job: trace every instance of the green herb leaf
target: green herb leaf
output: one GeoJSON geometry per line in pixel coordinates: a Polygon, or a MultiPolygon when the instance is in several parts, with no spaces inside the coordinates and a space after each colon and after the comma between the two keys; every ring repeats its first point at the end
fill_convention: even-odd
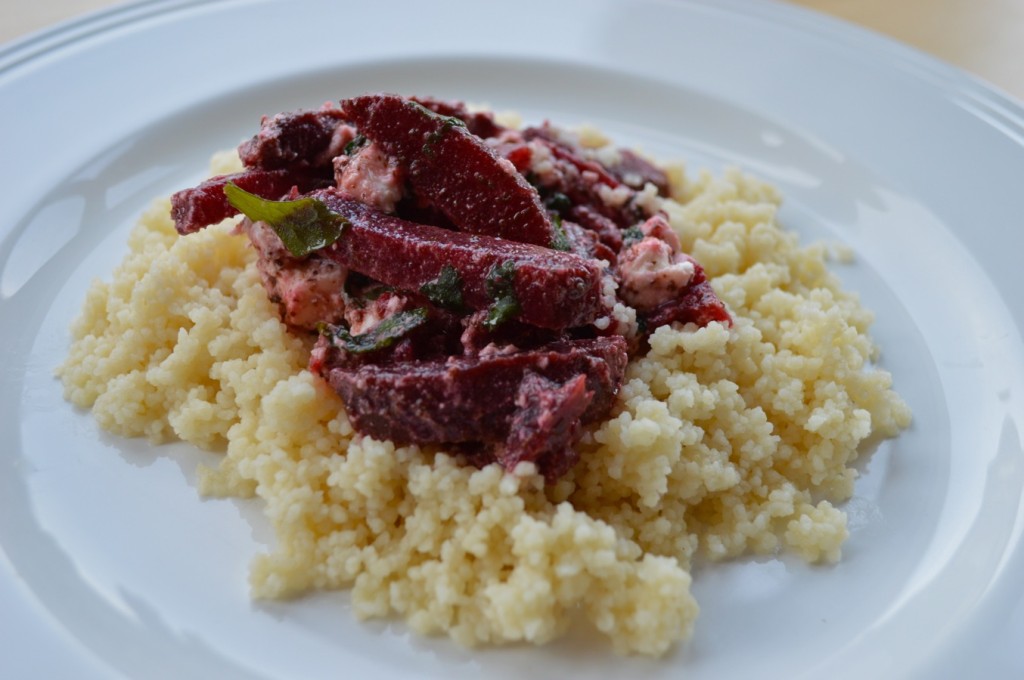
{"type": "Polygon", "coordinates": [[[632,226],[622,232],[623,244],[624,248],[640,241],[645,237],[639,226],[632,226]]]}
{"type": "Polygon", "coordinates": [[[465,121],[455,116],[444,116],[415,101],[409,102],[422,113],[428,117],[434,119],[439,119],[444,121],[443,129],[446,130],[452,127],[466,127],[465,121]]]}
{"type": "Polygon", "coordinates": [[[517,300],[514,296],[506,296],[497,299],[488,309],[488,313],[483,325],[489,330],[493,330],[502,324],[516,316],[520,310],[520,306],[517,300]]]}
{"type": "Polygon", "coordinates": [[[544,202],[545,206],[550,210],[560,213],[572,207],[572,201],[566,194],[559,192],[554,192],[545,199],[544,202]]]}
{"type": "Polygon", "coordinates": [[[459,273],[453,266],[445,264],[442,268],[437,278],[421,286],[419,291],[432,302],[440,307],[456,311],[461,311],[465,309],[462,287],[462,281],[459,273]]]}
{"type": "Polygon", "coordinates": [[[437,130],[428,134],[425,142],[422,147],[421,151],[426,155],[430,157],[434,157],[434,145],[439,142],[448,131],[455,127],[467,128],[466,123],[458,117],[452,116],[443,116],[416,102],[410,102],[430,119],[443,121],[441,127],[437,130]]]}
{"type": "Polygon", "coordinates": [[[467,128],[466,123],[461,119],[457,117],[453,116],[444,117],[445,122],[442,129],[447,130],[453,127],[458,127],[467,128]]]}
{"type": "Polygon", "coordinates": [[[341,215],[332,211],[320,200],[310,197],[289,201],[277,201],[269,200],[248,192],[230,181],[224,188],[229,203],[250,219],[267,223],[281,239],[284,245],[293,256],[300,257],[333,244],[341,236],[343,229],[350,223],[341,215]]]}
{"type": "Polygon", "coordinates": [[[360,133],[355,136],[352,140],[345,145],[343,152],[346,156],[351,156],[367,144],[367,140],[366,136],[360,133]]]}
{"type": "Polygon", "coordinates": [[[498,264],[493,266],[486,277],[485,284],[485,288],[488,294],[494,299],[514,292],[513,288],[516,269],[516,264],[514,260],[506,260],[498,264]]]}
{"type": "Polygon", "coordinates": [[[425,322],[428,317],[428,311],[425,307],[399,312],[384,320],[368,332],[353,336],[343,327],[327,327],[326,332],[321,327],[321,333],[329,336],[333,344],[351,353],[359,354],[375,351],[389,347],[397,340],[425,322]]]}
{"type": "Polygon", "coordinates": [[[508,260],[494,266],[488,274],[485,285],[488,294],[495,301],[488,309],[488,314],[484,324],[486,328],[492,330],[507,321],[515,317],[520,311],[520,306],[514,288],[514,282],[516,267],[514,260],[508,260]]]}
{"type": "Polygon", "coordinates": [[[572,252],[572,243],[569,238],[566,231],[561,218],[557,213],[552,213],[551,218],[553,229],[553,233],[551,245],[551,249],[567,252],[572,252]]]}

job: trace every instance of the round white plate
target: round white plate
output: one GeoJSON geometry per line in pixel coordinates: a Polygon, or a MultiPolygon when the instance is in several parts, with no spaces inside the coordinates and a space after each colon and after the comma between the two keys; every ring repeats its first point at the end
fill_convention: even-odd
{"type": "Polygon", "coordinates": [[[524,0],[499,6],[466,0],[355,4],[318,0],[169,0],[130,4],[54,28],[0,49],[0,184],[3,204],[0,232],[0,678],[155,678],[522,677],[855,678],[1024,677],[1024,505],[1024,365],[1021,249],[1024,245],[1024,109],[962,74],[881,38],[794,8],[763,2],[524,0]],[[915,412],[913,428],[870,454],[849,511],[851,537],[838,566],[812,568],[788,558],[743,560],[698,569],[694,591],[703,607],[694,639],[662,660],[618,658],[585,632],[545,648],[460,649],[447,640],[413,638],[400,622],[356,624],[344,593],[315,594],[292,603],[252,603],[245,584],[249,559],[273,540],[256,502],[199,499],[194,464],[211,456],[185,446],[154,447],[101,434],[89,415],[66,405],[52,371],[67,350],[68,329],[91,279],[107,275],[124,253],[127,230],[149,200],[199,180],[211,151],[234,145],[255,129],[262,115],[372,90],[433,94],[519,110],[527,120],[598,124],[621,143],[715,169],[736,164],[777,184],[787,198],[781,218],[808,240],[841,240],[856,251],[857,261],[838,270],[875,313],[883,363],[915,412]]]}

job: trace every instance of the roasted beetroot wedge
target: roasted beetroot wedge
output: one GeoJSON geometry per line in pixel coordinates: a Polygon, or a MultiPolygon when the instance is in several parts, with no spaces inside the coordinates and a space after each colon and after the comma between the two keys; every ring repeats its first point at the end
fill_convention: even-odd
{"type": "Polygon", "coordinates": [[[411,222],[380,212],[331,189],[324,189],[310,195],[347,220],[348,226],[340,239],[321,252],[352,270],[395,288],[424,294],[448,308],[464,308],[491,311],[493,326],[511,318],[541,328],[557,330],[585,325],[595,320],[603,311],[601,296],[602,270],[598,263],[574,254],[488,236],[468,234],[411,222]]]}
{"type": "Polygon", "coordinates": [[[240,145],[238,149],[240,158],[247,167],[269,169],[329,166],[333,157],[341,153],[344,145],[355,135],[352,127],[344,126],[345,120],[340,109],[331,106],[315,110],[303,110],[283,113],[263,119],[260,131],[253,137],[240,145]]]}
{"type": "Polygon", "coordinates": [[[171,198],[171,214],[178,232],[183,235],[195,232],[239,213],[229,202],[223,188],[230,182],[251,193],[269,200],[280,200],[294,187],[303,192],[322,187],[330,182],[323,174],[310,171],[293,171],[289,169],[263,170],[256,169],[234,174],[213,177],[194,187],[176,192],[171,198]]]}
{"type": "Polygon", "coordinates": [[[389,155],[408,167],[410,182],[416,192],[426,197],[462,231],[550,247],[556,242],[555,229],[536,191],[510,163],[500,158],[467,129],[465,123],[457,117],[440,115],[415,102],[396,95],[377,94],[343,100],[340,105],[345,114],[365,136],[378,144],[389,155]]]}
{"type": "Polygon", "coordinates": [[[702,327],[714,321],[732,326],[733,320],[724,304],[718,297],[708,281],[704,280],[697,283],[692,283],[675,298],[663,303],[652,310],[641,315],[648,332],[652,332],[659,327],[673,323],[693,323],[702,327]]]}
{"type": "Polygon", "coordinates": [[[641,156],[627,149],[618,149],[619,161],[607,168],[618,180],[634,189],[639,190],[649,183],[656,187],[659,194],[666,197],[670,195],[670,184],[666,172],[641,156]]]}
{"type": "MultiPolygon", "coordinates": [[[[538,128],[527,128],[522,133],[523,139],[545,148],[554,171],[538,178],[539,185],[546,192],[554,191],[565,195],[573,206],[587,206],[609,218],[621,229],[626,229],[645,217],[642,210],[635,205],[635,190],[624,184],[609,170],[599,163],[585,158],[581,150],[561,140],[551,127],[546,126],[538,128]],[[606,199],[609,191],[621,194],[620,198],[609,203],[606,199]]],[[[579,221],[584,227],[589,225],[578,217],[570,217],[579,221]]],[[[511,148],[506,153],[516,153],[511,148]]]]}
{"type": "Polygon", "coordinates": [[[581,433],[581,420],[594,395],[587,390],[586,376],[582,374],[561,384],[529,371],[520,383],[515,400],[516,410],[509,425],[509,434],[502,447],[495,448],[495,457],[508,471],[513,471],[520,462],[534,462],[550,481],[566,473],[580,457],[574,447],[581,433]]]}
{"type": "MultiPolygon", "coordinates": [[[[311,370],[323,377],[342,398],[352,424],[358,431],[376,438],[408,443],[502,442],[508,436],[523,378],[530,372],[562,385],[582,374],[586,395],[583,406],[569,415],[585,423],[605,417],[613,405],[623,377],[627,360],[625,341],[619,335],[604,338],[558,342],[534,350],[449,358],[445,360],[386,364],[367,364],[352,368],[317,362],[311,365],[311,370]]],[[[573,404],[583,397],[574,393],[573,404]]]]}
{"type": "Polygon", "coordinates": [[[470,133],[482,138],[495,137],[505,129],[496,122],[493,114],[486,111],[471,112],[463,102],[441,100],[429,97],[412,97],[411,100],[422,105],[438,115],[449,117],[453,116],[465,123],[470,133]]]}

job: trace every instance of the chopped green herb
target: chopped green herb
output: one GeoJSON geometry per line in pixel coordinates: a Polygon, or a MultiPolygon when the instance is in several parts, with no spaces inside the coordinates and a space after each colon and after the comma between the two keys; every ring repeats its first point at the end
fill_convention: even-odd
{"type": "Polygon", "coordinates": [[[223,188],[229,203],[251,220],[265,222],[274,230],[290,253],[298,258],[333,244],[341,235],[343,230],[349,223],[345,217],[331,210],[320,200],[310,197],[289,201],[275,201],[266,199],[246,191],[231,181],[223,188]]]}
{"type": "Polygon", "coordinates": [[[426,140],[421,149],[424,154],[433,158],[434,152],[433,145],[440,141],[444,134],[454,127],[466,128],[466,122],[455,116],[443,116],[416,102],[410,102],[429,118],[443,121],[441,128],[428,134],[426,140]]]}
{"type": "Polygon", "coordinates": [[[506,260],[501,263],[493,266],[486,277],[485,286],[487,293],[494,299],[512,292],[516,268],[516,264],[514,260],[506,260]]]}
{"type": "Polygon", "coordinates": [[[551,249],[567,252],[572,252],[572,243],[569,238],[560,216],[556,213],[552,213],[551,218],[553,229],[553,233],[551,245],[551,249]]]}
{"type": "Polygon", "coordinates": [[[444,121],[442,132],[455,126],[460,127],[466,127],[465,122],[456,116],[442,116],[441,114],[437,113],[417,102],[413,101],[412,104],[423,113],[430,118],[436,119],[440,119],[444,121]]]}
{"type": "Polygon", "coordinates": [[[493,330],[502,324],[516,316],[520,312],[520,307],[517,299],[513,296],[508,296],[497,299],[488,309],[488,313],[484,323],[486,328],[493,330]]]}
{"type": "Polygon", "coordinates": [[[409,103],[411,104],[421,112],[429,117],[434,117],[439,115],[418,102],[410,100],[409,103]]]}
{"type": "Polygon", "coordinates": [[[410,100],[410,103],[422,113],[430,118],[441,119],[449,123],[449,127],[452,125],[456,125],[465,127],[465,122],[455,116],[444,116],[432,110],[418,102],[410,100]]]}
{"type": "Polygon", "coordinates": [[[622,232],[623,243],[623,247],[627,247],[643,239],[645,236],[639,226],[632,226],[622,232]]]}
{"type": "Polygon", "coordinates": [[[445,122],[443,128],[446,130],[452,127],[458,127],[467,128],[466,124],[463,120],[455,116],[445,117],[445,122]]]}
{"type": "Polygon", "coordinates": [[[487,293],[495,301],[488,309],[488,314],[484,324],[488,329],[492,330],[503,323],[516,316],[521,309],[514,289],[514,281],[516,269],[515,261],[508,260],[494,266],[488,274],[485,284],[487,293]]]}
{"type": "Polygon", "coordinates": [[[559,192],[554,192],[545,199],[544,202],[545,206],[550,210],[560,213],[571,208],[572,206],[572,201],[566,194],[559,192]]]}
{"type": "Polygon", "coordinates": [[[462,280],[458,271],[453,266],[445,264],[442,268],[437,278],[421,286],[419,291],[432,302],[440,307],[456,311],[462,311],[465,307],[462,290],[462,280]]]}
{"type": "Polygon", "coordinates": [[[417,309],[399,312],[381,322],[368,332],[353,336],[344,327],[319,326],[321,334],[327,335],[333,344],[351,353],[360,354],[374,351],[386,348],[415,328],[421,325],[427,320],[428,312],[426,308],[417,309]]]}
{"type": "Polygon", "coordinates": [[[455,117],[443,117],[444,122],[439,130],[432,132],[427,136],[427,140],[424,144],[422,148],[423,153],[432,157],[434,153],[433,146],[442,139],[445,133],[454,127],[465,127],[465,123],[462,120],[455,117]]]}
{"type": "Polygon", "coordinates": [[[343,152],[345,155],[350,156],[357,152],[366,145],[368,141],[365,135],[359,133],[352,140],[345,145],[343,152]]]}
{"type": "Polygon", "coordinates": [[[647,333],[648,322],[646,318],[641,315],[638,315],[637,320],[637,332],[640,337],[645,337],[647,333]]]}

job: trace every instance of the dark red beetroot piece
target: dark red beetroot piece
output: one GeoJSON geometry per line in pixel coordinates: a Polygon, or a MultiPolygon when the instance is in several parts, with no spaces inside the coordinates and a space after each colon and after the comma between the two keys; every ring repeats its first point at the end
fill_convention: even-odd
{"type": "Polygon", "coordinates": [[[603,260],[613,265],[617,262],[617,252],[601,241],[599,235],[592,230],[585,229],[577,224],[566,220],[562,222],[562,227],[565,233],[570,252],[575,253],[589,260],[603,260]]]}
{"type": "Polygon", "coordinates": [[[251,139],[241,144],[238,149],[241,160],[247,167],[269,169],[330,166],[333,157],[343,152],[341,148],[348,139],[335,139],[335,134],[345,122],[342,110],[332,107],[326,107],[316,110],[306,110],[279,114],[269,118],[264,116],[260,131],[251,139]]]}
{"type": "Polygon", "coordinates": [[[515,272],[512,283],[519,311],[513,318],[541,328],[558,329],[587,325],[601,314],[601,267],[595,262],[573,254],[491,237],[473,235],[410,222],[388,215],[327,189],[310,194],[351,222],[341,239],[321,253],[377,281],[403,290],[420,291],[422,286],[437,279],[445,265],[454,268],[459,273],[463,301],[470,309],[487,309],[495,301],[488,284],[496,268],[510,262],[515,272]]]}
{"type": "Polygon", "coordinates": [[[732,319],[728,311],[707,280],[701,280],[700,282],[692,283],[677,297],[661,304],[642,316],[648,332],[652,332],[658,327],[673,323],[693,323],[703,327],[714,320],[731,326],[732,319]]]}
{"type": "Polygon", "coordinates": [[[648,334],[653,332],[656,328],[673,323],[693,323],[702,327],[713,321],[717,321],[728,325],[732,325],[732,317],[713,289],[702,266],[693,260],[694,274],[687,287],[680,292],[678,296],[660,304],[651,310],[638,313],[646,328],[648,334]]]}
{"type": "Polygon", "coordinates": [[[459,339],[462,354],[469,355],[480,354],[489,344],[504,348],[510,345],[523,349],[540,346],[568,338],[564,332],[544,329],[512,320],[492,328],[486,323],[487,311],[478,311],[462,319],[462,327],[459,339]]]}
{"type": "Polygon", "coordinates": [[[183,235],[194,232],[240,213],[229,203],[223,188],[231,181],[248,192],[270,200],[280,200],[296,186],[301,193],[325,186],[330,182],[322,174],[308,171],[295,171],[288,169],[272,170],[250,170],[235,174],[212,177],[195,187],[176,192],[171,198],[171,214],[178,232],[183,235]]]}
{"type": "MultiPolygon", "coordinates": [[[[341,396],[353,426],[362,433],[403,443],[501,442],[506,440],[517,408],[516,401],[524,378],[529,372],[561,385],[583,374],[586,391],[593,394],[581,411],[580,420],[585,423],[605,417],[614,403],[627,363],[626,343],[620,335],[588,340],[560,341],[530,350],[456,357],[436,361],[362,365],[354,368],[330,366],[323,360],[331,355],[323,351],[315,351],[311,359],[311,370],[324,378],[341,396]]],[[[579,404],[578,395],[571,403],[579,404]]]]}
{"type": "Polygon", "coordinates": [[[546,142],[553,155],[572,164],[581,174],[585,172],[593,173],[596,182],[614,189],[621,183],[611,172],[598,162],[585,159],[576,149],[564,142],[556,132],[546,123],[543,127],[528,127],[523,132],[523,138],[529,141],[540,140],[546,142]]]}
{"type": "MultiPolygon", "coordinates": [[[[623,183],[607,169],[598,162],[584,158],[581,152],[559,139],[553,129],[546,125],[541,128],[533,127],[523,130],[524,139],[547,147],[556,170],[548,176],[537,178],[543,189],[563,194],[569,198],[574,207],[585,206],[607,217],[618,227],[624,229],[633,225],[644,216],[632,200],[635,191],[623,183]],[[616,190],[628,192],[627,200],[618,205],[613,206],[606,203],[602,196],[603,190],[616,190]]],[[[584,226],[591,226],[579,217],[574,217],[584,226]]],[[[507,154],[516,154],[515,148],[509,148],[507,154]]]]}
{"type": "Polygon", "coordinates": [[[484,111],[470,112],[464,103],[456,101],[445,101],[427,97],[410,97],[411,101],[418,103],[441,116],[458,118],[464,123],[471,134],[481,138],[487,138],[497,136],[504,128],[495,121],[492,113],[484,111]]]}
{"type": "Polygon", "coordinates": [[[622,247],[623,243],[621,231],[616,223],[610,218],[600,212],[589,204],[584,203],[571,206],[567,211],[567,218],[594,233],[600,242],[617,254],[622,247]]]}
{"type": "Polygon", "coordinates": [[[627,149],[618,149],[619,161],[608,169],[618,180],[636,190],[643,189],[647,183],[654,185],[661,196],[669,196],[670,190],[668,178],[665,172],[637,154],[627,149]]]}
{"type": "Polygon", "coordinates": [[[369,95],[341,101],[344,112],[363,134],[408,168],[410,182],[414,190],[428,198],[463,232],[493,236],[549,248],[555,240],[554,227],[534,188],[513,168],[467,130],[460,119],[438,115],[421,105],[396,95],[369,95]]]}
{"type": "Polygon", "coordinates": [[[586,375],[579,375],[561,384],[529,371],[520,383],[515,400],[516,409],[509,424],[509,433],[502,447],[496,448],[496,459],[508,470],[514,470],[520,462],[534,462],[547,479],[554,480],[566,473],[578,460],[579,454],[574,447],[579,435],[582,417],[594,395],[587,388],[586,375]]]}

